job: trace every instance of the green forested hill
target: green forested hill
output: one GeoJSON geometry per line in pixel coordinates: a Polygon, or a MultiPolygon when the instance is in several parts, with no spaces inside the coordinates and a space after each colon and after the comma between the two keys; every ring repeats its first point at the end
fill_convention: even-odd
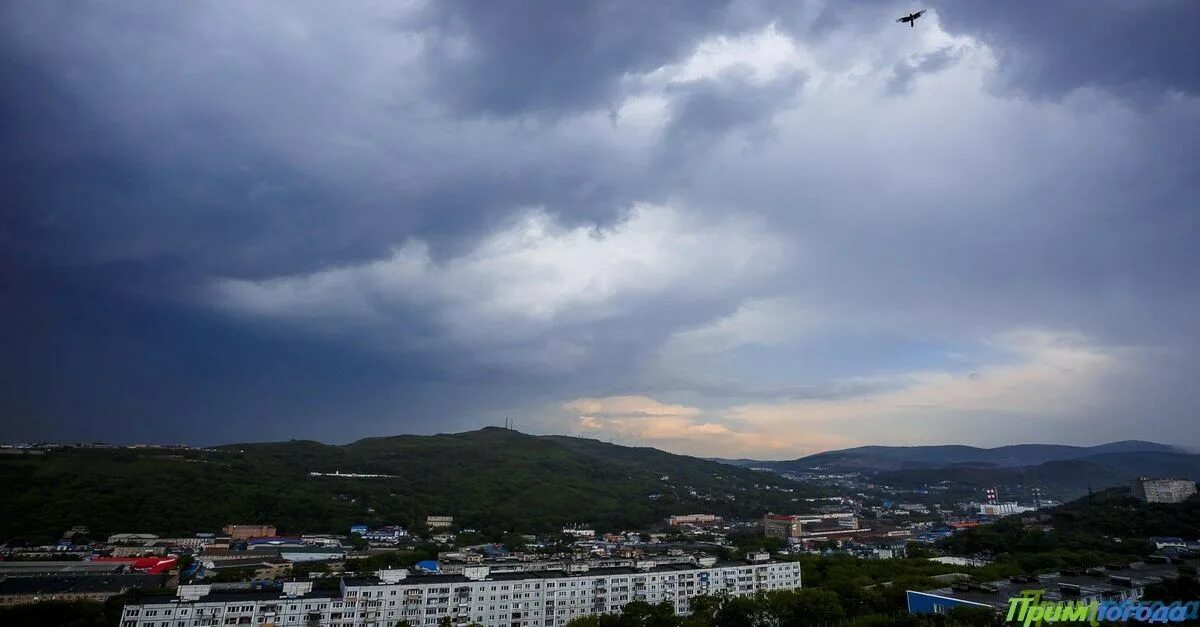
{"type": "Polygon", "coordinates": [[[64,449],[37,456],[6,456],[0,459],[0,540],[52,540],[72,525],[88,525],[98,537],[112,532],[191,533],[235,522],[276,523],[281,533],[344,532],[352,523],[412,525],[429,514],[452,514],[460,524],[485,531],[548,530],[569,523],[589,523],[602,530],[644,526],[672,513],[709,512],[727,515],[758,516],[768,510],[799,511],[804,487],[777,476],[645,448],[631,448],[574,438],[532,436],[504,429],[490,428],[462,434],[368,438],[342,447],[309,441],[230,445],[207,451],[155,449],[64,449]],[[309,476],[310,471],[388,474],[391,478],[357,479],[309,476]]]}

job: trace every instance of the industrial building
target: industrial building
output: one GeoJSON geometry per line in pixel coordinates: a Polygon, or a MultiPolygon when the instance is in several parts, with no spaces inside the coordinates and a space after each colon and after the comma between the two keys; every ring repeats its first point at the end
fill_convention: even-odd
{"type": "Polygon", "coordinates": [[[773,537],[788,540],[848,535],[869,531],[869,529],[861,529],[857,517],[851,513],[830,513],[814,515],[781,515],[768,513],[763,520],[763,529],[765,537],[773,537]]]}
{"type": "Polygon", "coordinates": [[[1143,477],[1132,481],[1131,492],[1134,497],[1150,503],[1181,503],[1197,493],[1195,481],[1184,479],[1155,479],[1143,477]]]}
{"type": "Polygon", "coordinates": [[[800,564],[769,562],[764,554],[749,556],[746,562],[716,564],[714,558],[702,558],[691,564],[636,563],[633,567],[590,568],[585,564],[570,565],[566,570],[514,573],[492,573],[487,565],[465,568],[461,574],[411,574],[406,570],[381,571],[371,579],[343,579],[339,590],[314,591],[310,581],[284,583],[281,591],[216,592],[207,586],[181,586],[176,596],[145,596],[137,603],[124,606],[121,627],[158,627],[163,624],[202,627],[231,624],[251,624],[264,627],[302,626],[353,627],[384,627],[405,620],[416,626],[434,626],[447,619],[455,626],[476,623],[489,627],[559,627],[579,616],[620,611],[627,603],[635,600],[672,603],[679,614],[690,613],[689,601],[698,596],[724,593],[738,597],[764,591],[801,587],[800,564]]]}

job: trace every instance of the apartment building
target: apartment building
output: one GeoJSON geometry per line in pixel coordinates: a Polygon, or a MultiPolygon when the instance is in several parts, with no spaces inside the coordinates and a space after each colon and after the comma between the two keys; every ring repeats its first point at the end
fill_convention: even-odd
{"type": "Polygon", "coordinates": [[[235,541],[261,537],[272,537],[276,536],[277,531],[275,526],[262,524],[230,524],[223,527],[223,533],[235,541]]]}
{"type": "Polygon", "coordinates": [[[711,514],[687,514],[685,515],[673,515],[668,518],[668,524],[672,526],[689,525],[701,526],[721,524],[723,521],[721,517],[711,514]]]}
{"type": "Polygon", "coordinates": [[[1186,500],[1197,492],[1195,482],[1187,479],[1156,479],[1143,477],[1132,481],[1132,495],[1141,500],[1152,503],[1180,503],[1186,500]]]}
{"type": "Polygon", "coordinates": [[[492,573],[486,565],[466,568],[460,575],[411,575],[405,570],[381,571],[371,579],[342,579],[341,590],[313,591],[311,582],[288,582],[282,591],[213,592],[206,586],[181,586],[177,596],[148,596],[124,608],[120,627],[207,627],[227,625],[251,625],[262,627],[390,627],[403,619],[418,627],[431,627],[448,618],[453,626],[476,623],[489,627],[560,627],[571,619],[590,614],[618,612],[630,601],[670,602],[679,614],[690,613],[689,602],[697,596],[723,593],[739,597],[762,591],[799,588],[801,584],[800,564],[770,562],[753,555],[747,563],[697,564],[640,563],[633,567],[591,569],[584,565],[572,565],[565,570],[515,573],[492,573]]]}
{"type": "Polygon", "coordinates": [[[439,515],[430,515],[426,517],[426,526],[430,529],[447,529],[453,526],[453,516],[439,515]]]}

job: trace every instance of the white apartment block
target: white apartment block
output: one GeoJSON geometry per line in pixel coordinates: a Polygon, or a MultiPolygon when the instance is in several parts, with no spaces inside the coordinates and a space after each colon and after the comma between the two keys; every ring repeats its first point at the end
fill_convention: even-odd
{"type": "Polygon", "coordinates": [[[1132,494],[1137,498],[1150,503],[1180,503],[1197,493],[1195,481],[1180,479],[1154,479],[1142,477],[1132,482],[1132,494]]]}
{"type": "Polygon", "coordinates": [[[726,594],[737,597],[763,591],[800,588],[801,584],[800,564],[759,561],[711,565],[639,563],[636,567],[587,569],[583,564],[561,571],[492,574],[487,566],[469,567],[462,575],[412,575],[404,570],[381,571],[372,579],[342,579],[340,590],[313,591],[311,582],[288,582],[282,591],[252,591],[212,592],[208,586],[181,586],[178,596],[146,597],[124,608],[120,627],[212,627],[230,625],[262,627],[389,627],[404,619],[416,627],[433,627],[446,620],[457,627],[476,622],[487,627],[562,627],[568,620],[589,614],[619,612],[629,601],[670,602],[678,614],[689,614],[689,602],[696,596],[726,594]]]}

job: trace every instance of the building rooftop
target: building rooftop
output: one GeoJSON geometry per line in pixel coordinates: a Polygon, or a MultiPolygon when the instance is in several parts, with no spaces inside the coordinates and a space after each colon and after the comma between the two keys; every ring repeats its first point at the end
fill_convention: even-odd
{"type": "Polygon", "coordinates": [[[991,606],[998,609],[1006,608],[1010,598],[1018,596],[1025,590],[1044,590],[1043,600],[1051,601],[1066,600],[1099,596],[1108,597],[1122,590],[1149,585],[1177,577],[1179,573],[1179,566],[1171,564],[1137,564],[1121,568],[1089,569],[1085,571],[1069,571],[995,581],[984,584],[958,584],[924,592],[930,594],[991,606]]]}
{"type": "Polygon", "coordinates": [[[17,595],[34,595],[76,593],[103,593],[110,592],[115,594],[131,588],[146,589],[155,589],[163,587],[167,580],[165,575],[123,574],[119,575],[85,575],[63,576],[14,577],[0,578],[0,596],[17,595]]]}
{"type": "MultiPolygon", "coordinates": [[[[280,589],[262,589],[258,590],[228,590],[211,592],[194,602],[203,603],[218,603],[242,601],[259,601],[278,600],[282,602],[292,600],[332,600],[341,598],[340,590],[315,590],[298,596],[286,597],[280,589]]],[[[162,594],[142,596],[138,604],[149,605],[159,605],[185,603],[182,599],[176,595],[162,594]]]]}
{"type": "MultiPolygon", "coordinates": [[[[503,572],[490,572],[484,581],[508,581],[532,579],[550,580],[583,577],[634,575],[695,571],[708,571],[718,568],[745,566],[777,565],[786,562],[761,562],[750,564],[744,561],[726,561],[717,563],[712,567],[704,567],[690,563],[662,563],[646,569],[641,569],[629,566],[603,567],[594,567],[587,570],[573,572],[557,569],[551,570],[503,572]]],[[[411,573],[406,578],[398,581],[395,585],[415,585],[437,583],[461,583],[476,581],[461,574],[431,574],[411,573]]],[[[377,577],[346,578],[347,585],[377,585],[381,583],[377,577]]]]}
{"type": "Polygon", "coordinates": [[[202,561],[212,564],[209,568],[216,569],[231,568],[235,569],[260,567],[265,565],[276,566],[291,564],[291,562],[283,558],[276,555],[259,555],[252,558],[240,558],[240,559],[228,558],[206,559],[202,561]]]}
{"type": "Polygon", "coordinates": [[[36,575],[65,574],[115,574],[123,572],[127,566],[124,562],[100,561],[0,561],[0,577],[16,577],[36,575]]]}

